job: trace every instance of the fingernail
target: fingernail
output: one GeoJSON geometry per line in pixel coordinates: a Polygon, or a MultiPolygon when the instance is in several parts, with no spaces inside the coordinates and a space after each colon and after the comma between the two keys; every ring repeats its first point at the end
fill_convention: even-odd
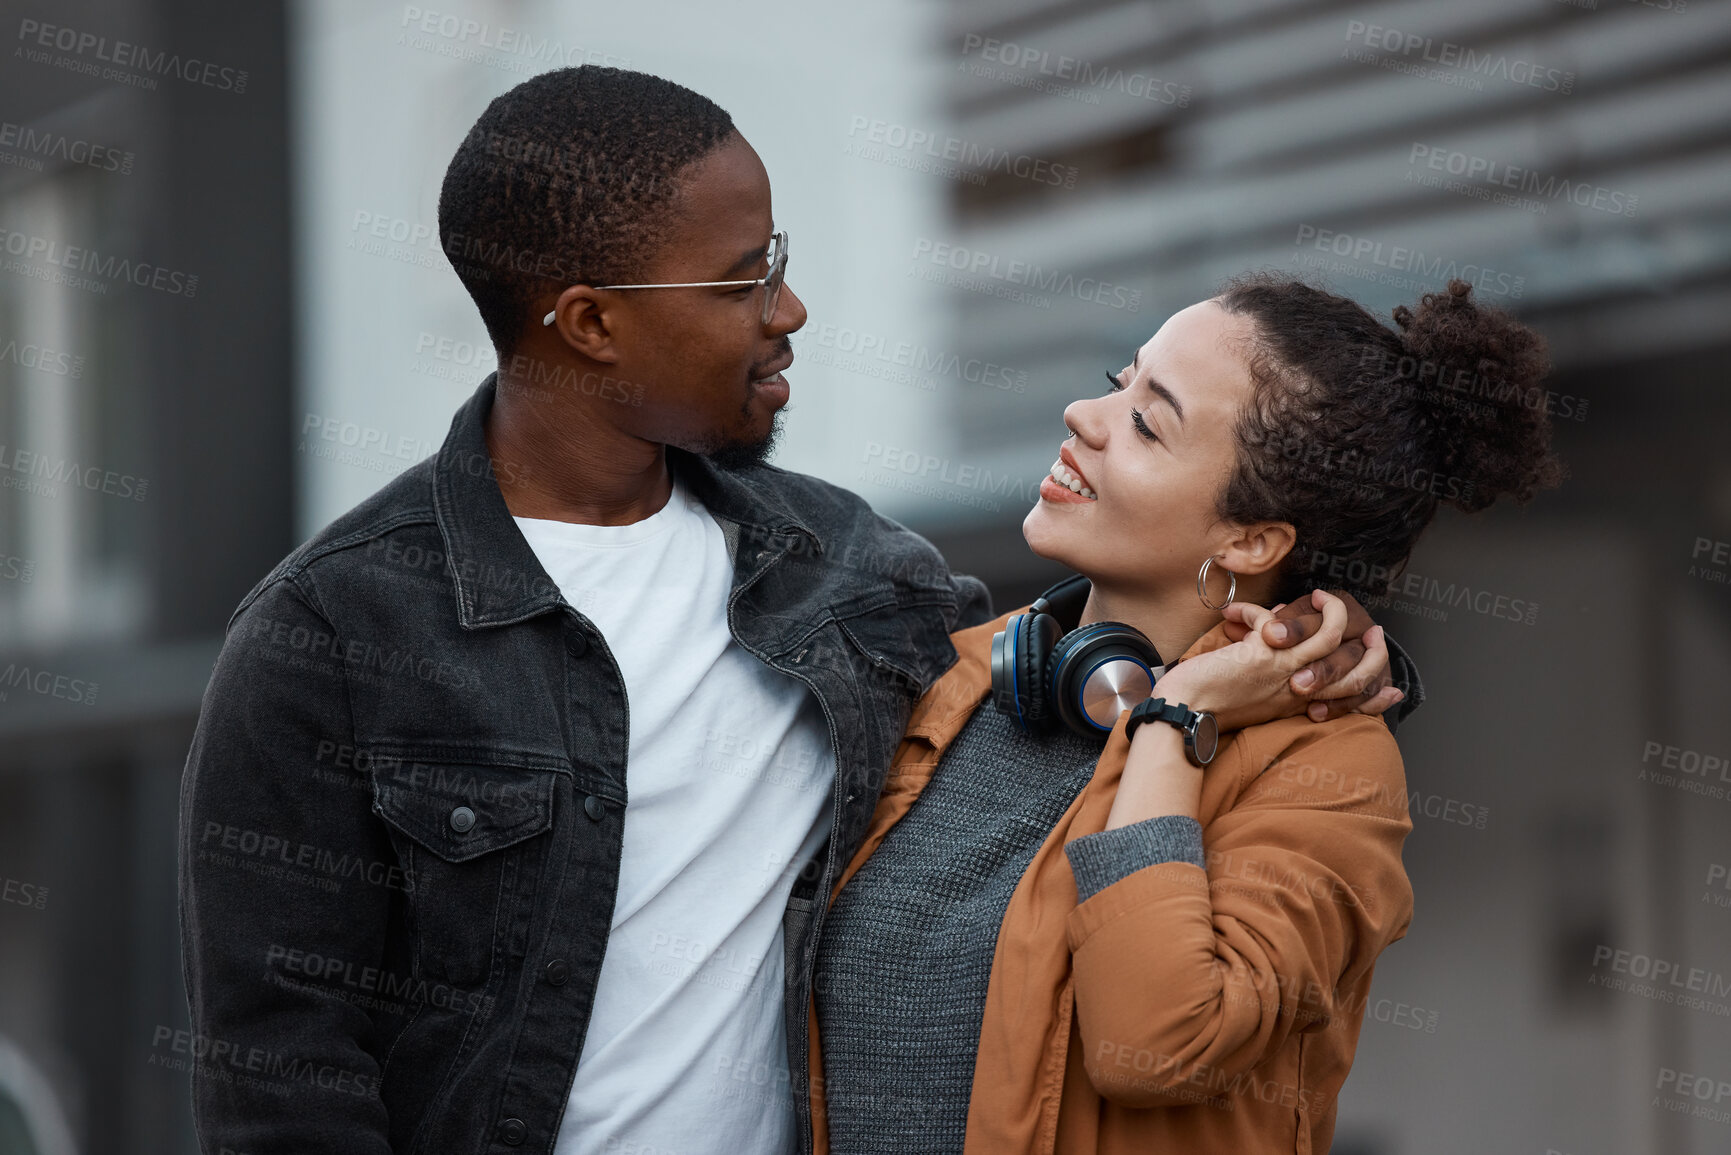
{"type": "Polygon", "coordinates": [[[1295,675],[1293,680],[1296,687],[1300,689],[1308,689],[1315,680],[1315,675],[1313,671],[1306,669],[1300,671],[1295,675]]]}
{"type": "Polygon", "coordinates": [[[1319,721],[1324,720],[1327,715],[1327,707],[1320,703],[1313,703],[1307,710],[1308,715],[1314,720],[1319,721]]]}
{"type": "Polygon", "coordinates": [[[1273,629],[1275,640],[1280,641],[1284,641],[1289,639],[1292,633],[1292,628],[1288,623],[1281,622],[1274,624],[1273,629]]]}
{"type": "Polygon", "coordinates": [[[1406,695],[1405,692],[1395,687],[1393,701],[1397,703],[1405,699],[1406,695]]]}

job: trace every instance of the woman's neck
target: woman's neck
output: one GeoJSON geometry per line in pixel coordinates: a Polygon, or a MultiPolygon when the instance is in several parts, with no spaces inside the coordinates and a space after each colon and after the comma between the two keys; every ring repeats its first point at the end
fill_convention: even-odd
{"type": "MultiPolygon", "coordinates": [[[[1183,588],[1171,589],[1105,587],[1094,583],[1079,620],[1079,626],[1101,621],[1122,622],[1141,631],[1154,646],[1165,664],[1176,662],[1199,638],[1222,620],[1221,611],[1205,607],[1198,598],[1194,583],[1183,588]]],[[[1248,582],[1240,579],[1237,600],[1265,604],[1259,582],[1248,582]]],[[[1211,590],[1211,594],[1217,598],[1224,592],[1211,590]]]]}

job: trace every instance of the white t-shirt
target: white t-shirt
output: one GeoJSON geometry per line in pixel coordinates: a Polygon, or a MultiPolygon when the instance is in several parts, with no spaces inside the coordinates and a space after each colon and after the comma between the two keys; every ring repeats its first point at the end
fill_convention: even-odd
{"type": "Polygon", "coordinates": [[[725,619],[734,571],[721,528],[678,484],[664,508],[636,524],[604,526],[515,518],[520,530],[569,603],[597,626],[623,673],[629,710],[628,795],[617,898],[591,1019],[555,1149],[557,1155],[686,1155],[792,1152],[796,1145],[785,1048],[782,915],[799,866],[814,854],[825,838],[835,759],[820,706],[803,684],[762,664],[733,641],[725,619]]]}

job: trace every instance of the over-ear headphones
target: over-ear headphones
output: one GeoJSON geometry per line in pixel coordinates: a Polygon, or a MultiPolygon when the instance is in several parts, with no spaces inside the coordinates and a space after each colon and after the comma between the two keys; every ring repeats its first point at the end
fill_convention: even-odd
{"type": "Polygon", "coordinates": [[[1100,736],[1111,732],[1122,711],[1149,697],[1165,667],[1153,644],[1138,630],[1121,622],[1099,622],[1076,628],[1091,587],[1087,578],[1074,574],[1043,592],[1026,613],[1010,616],[1004,630],[994,635],[992,647],[993,703],[1027,733],[1046,731],[1055,718],[1077,733],[1100,736]]]}

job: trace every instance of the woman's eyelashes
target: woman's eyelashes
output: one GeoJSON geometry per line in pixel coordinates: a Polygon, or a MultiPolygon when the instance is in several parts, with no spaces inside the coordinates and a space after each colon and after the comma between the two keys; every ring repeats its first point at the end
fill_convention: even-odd
{"type": "Polygon", "coordinates": [[[1148,440],[1157,442],[1159,438],[1146,423],[1140,410],[1132,408],[1131,413],[1133,424],[1140,435],[1148,440]]]}
{"type": "MultiPolygon", "coordinates": [[[[1131,408],[1131,414],[1132,422],[1139,435],[1150,441],[1160,441],[1158,437],[1147,424],[1140,409],[1131,408]]],[[[1117,376],[1110,371],[1106,371],[1106,376],[1111,385],[1109,393],[1119,391],[1125,387],[1117,376]]]]}

